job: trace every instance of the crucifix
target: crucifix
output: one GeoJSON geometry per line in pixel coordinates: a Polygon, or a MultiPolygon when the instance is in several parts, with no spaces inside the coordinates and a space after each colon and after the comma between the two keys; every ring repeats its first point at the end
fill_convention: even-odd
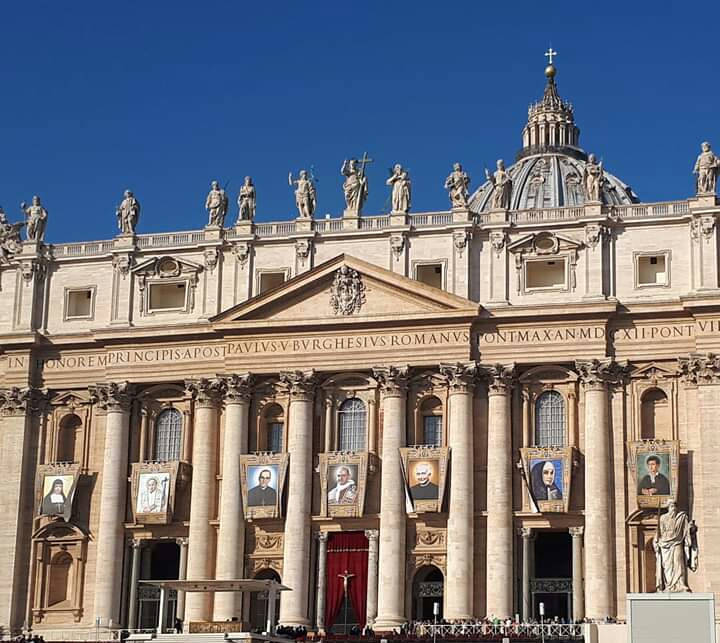
{"type": "Polygon", "coordinates": [[[365,170],[366,165],[373,162],[374,160],[368,157],[367,152],[363,152],[363,156],[359,161],[360,164],[360,168],[359,173],[361,177],[364,176],[365,170]]]}
{"type": "Polygon", "coordinates": [[[348,583],[349,579],[355,576],[355,574],[350,574],[347,569],[346,569],[343,574],[338,574],[338,578],[339,577],[343,579],[343,584],[344,592],[347,596],[348,588],[348,583]]]}
{"type": "Polygon", "coordinates": [[[558,55],[558,52],[554,51],[550,46],[548,50],[544,55],[549,58],[549,64],[552,65],[554,56],[558,55]]]}

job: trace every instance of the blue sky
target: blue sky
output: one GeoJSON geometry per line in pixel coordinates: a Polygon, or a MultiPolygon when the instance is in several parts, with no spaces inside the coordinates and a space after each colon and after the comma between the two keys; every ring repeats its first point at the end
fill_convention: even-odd
{"type": "Polygon", "coordinates": [[[603,158],[607,169],[631,185],[644,202],[684,198],[694,189],[691,171],[701,140],[710,140],[720,149],[720,103],[718,31],[720,3],[579,2],[243,2],[237,1],[9,2],[0,5],[0,87],[0,203],[13,221],[20,218],[19,203],[39,193],[50,213],[47,242],[110,238],[117,233],[114,212],[125,188],[133,189],[143,206],[138,232],[197,229],[205,225],[204,199],[213,178],[228,186],[232,205],[244,175],[252,174],[258,191],[258,220],[283,220],[296,216],[286,174],[313,165],[318,179],[318,216],[341,213],[343,202],[339,170],[343,158],[368,152],[376,161],[369,170],[370,194],[365,213],[376,214],[387,208],[386,171],[397,161],[411,169],[414,212],[448,208],[443,182],[453,161],[462,161],[476,186],[497,157],[511,162],[518,150],[528,104],[543,95],[545,51],[550,43],[557,52],[559,93],[574,104],[583,148],[603,158]]]}

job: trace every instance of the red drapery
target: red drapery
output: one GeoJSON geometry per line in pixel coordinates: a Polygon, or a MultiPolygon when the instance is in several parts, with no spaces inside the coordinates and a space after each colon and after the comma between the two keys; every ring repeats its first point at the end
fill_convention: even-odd
{"type": "Polygon", "coordinates": [[[363,532],[341,532],[329,534],[327,550],[326,581],[325,629],[329,630],[337,618],[343,603],[344,591],[344,583],[341,575],[347,574],[351,575],[348,580],[348,593],[351,604],[358,618],[360,627],[364,627],[366,620],[367,577],[368,565],[368,540],[363,532]]]}

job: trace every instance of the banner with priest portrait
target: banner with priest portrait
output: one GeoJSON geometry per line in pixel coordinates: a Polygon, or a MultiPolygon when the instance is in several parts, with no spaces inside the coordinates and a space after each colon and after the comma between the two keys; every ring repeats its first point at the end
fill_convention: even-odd
{"type": "Polygon", "coordinates": [[[248,519],[259,518],[279,518],[282,514],[281,502],[288,461],[288,453],[258,453],[241,455],[240,462],[242,497],[245,515],[248,519]]]}
{"type": "Polygon", "coordinates": [[[449,447],[436,447],[420,446],[400,449],[406,493],[406,509],[408,513],[441,512],[443,503],[449,455],[449,447]]]}

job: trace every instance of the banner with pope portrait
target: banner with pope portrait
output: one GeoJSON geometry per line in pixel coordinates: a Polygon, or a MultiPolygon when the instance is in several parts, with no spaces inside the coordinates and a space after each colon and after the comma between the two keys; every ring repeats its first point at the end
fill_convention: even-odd
{"type": "Polygon", "coordinates": [[[319,467],[321,491],[321,515],[335,517],[359,517],[363,516],[368,468],[368,452],[332,452],[319,454],[319,467]]]}
{"type": "Polygon", "coordinates": [[[142,462],[133,464],[131,481],[132,499],[132,508],[135,522],[139,524],[169,524],[172,520],[172,513],[175,497],[175,488],[178,477],[178,462],[142,462]]]}

